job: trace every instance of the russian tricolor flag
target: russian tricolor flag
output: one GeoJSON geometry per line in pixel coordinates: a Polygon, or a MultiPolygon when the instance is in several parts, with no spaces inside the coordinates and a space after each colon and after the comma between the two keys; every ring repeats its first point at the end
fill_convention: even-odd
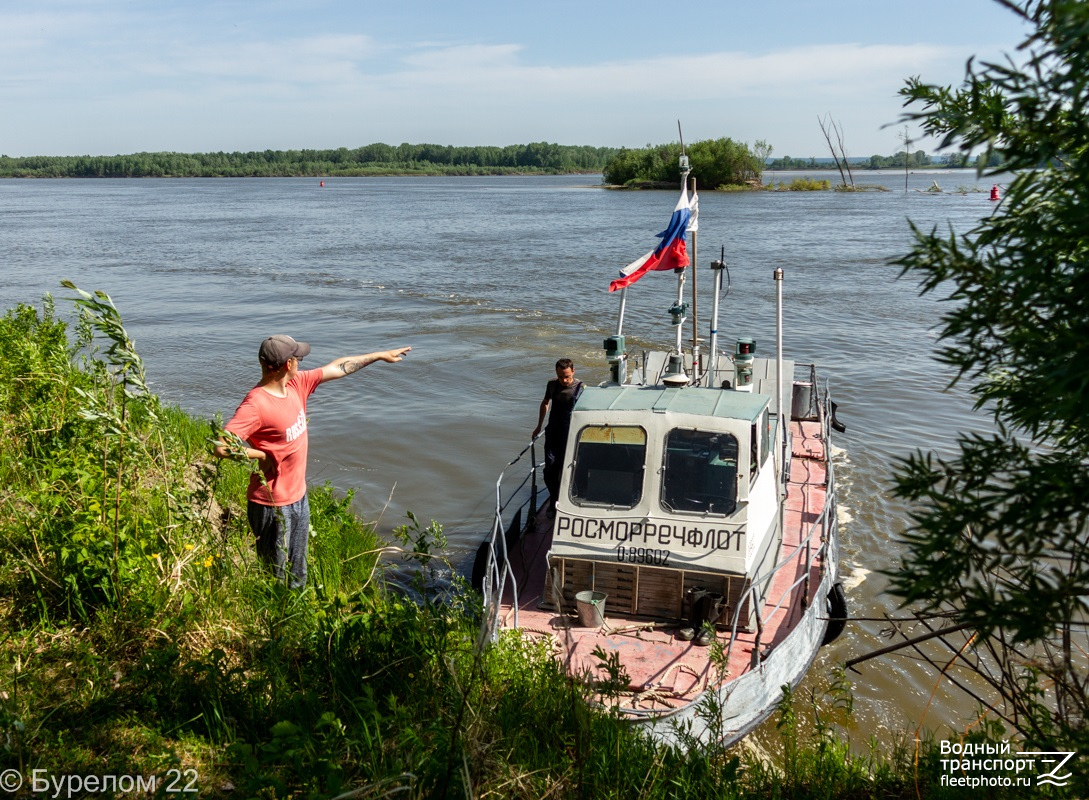
{"type": "Polygon", "coordinates": [[[610,283],[610,292],[625,288],[639,280],[646,272],[654,270],[662,271],[687,267],[690,261],[686,251],[686,232],[689,228],[692,217],[692,210],[688,194],[686,181],[681,191],[681,195],[666,230],[656,235],[663,240],[655,249],[620,270],[620,277],[610,283]]]}

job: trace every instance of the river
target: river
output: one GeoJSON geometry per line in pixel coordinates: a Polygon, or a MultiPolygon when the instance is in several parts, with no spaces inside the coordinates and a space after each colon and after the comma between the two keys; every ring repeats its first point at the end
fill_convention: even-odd
{"type": "MultiPolygon", "coordinates": [[[[606,376],[601,341],[616,328],[617,297],[606,290],[617,269],[650,249],[673,209],[675,193],[603,191],[598,176],[325,179],[250,179],[0,180],[0,297],[5,307],[72,295],[58,285],[62,279],[112,295],[145,362],[153,391],[198,416],[227,418],[259,374],[256,352],[262,338],[281,331],[313,345],[305,366],[318,366],[341,356],[411,344],[413,351],[400,365],[376,363],[354,377],[320,388],[310,402],[310,481],[357,489],[357,510],[387,531],[403,521],[406,509],[444,525],[455,561],[464,561],[489,525],[495,476],[527,441],[556,358],[573,357],[579,378],[595,383],[606,376]]],[[[732,283],[719,322],[728,350],[735,336],[752,336],[763,354],[774,353],[774,268],[785,269],[785,350],[790,359],[821,364],[848,429],[837,441],[842,513],[842,566],[852,615],[873,619],[896,609],[880,571],[895,568],[908,510],[890,491],[893,465],[917,447],[948,453],[960,431],[988,429],[963,391],[945,391],[951,375],[932,359],[941,305],[888,263],[911,246],[910,219],[921,228],[966,231],[995,207],[973,172],[932,171],[904,176],[904,172],[856,172],[856,182],[887,186],[890,191],[701,193],[697,258],[700,280],[709,278],[708,264],[724,247],[732,283]]],[[[859,739],[960,720],[970,708],[960,695],[940,691],[928,706],[935,678],[907,658],[887,658],[865,664],[853,678],[859,739]]],[[[630,349],[674,340],[667,310],[675,298],[675,281],[667,274],[650,274],[630,291],[625,326],[630,349]]],[[[806,684],[820,687],[834,664],[884,645],[880,622],[859,622],[822,653],[806,684]]],[[[764,180],[789,181],[800,173],[767,173],[764,180]]],[[[710,310],[710,291],[700,301],[701,320],[710,310]]]]}

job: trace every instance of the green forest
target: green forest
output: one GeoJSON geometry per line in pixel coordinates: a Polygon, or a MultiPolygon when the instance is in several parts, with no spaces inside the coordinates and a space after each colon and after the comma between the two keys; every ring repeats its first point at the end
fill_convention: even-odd
{"type": "MultiPolygon", "coordinates": [[[[606,184],[630,186],[677,182],[677,164],[682,148],[678,142],[635,149],[535,143],[501,146],[456,146],[432,144],[370,144],[356,148],[247,151],[198,153],[152,152],[108,156],[104,155],[0,157],[0,178],[271,177],[346,177],[404,175],[484,175],[602,173],[606,184]]],[[[832,159],[782,157],[770,161],[772,147],[762,140],[751,146],[725,138],[694,142],[686,150],[699,186],[708,187],[759,185],[762,171],[835,169],[832,159]]],[[[934,159],[921,150],[911,153],[899,152],[891,155],[849,159],[853,167],[861,169],[904,168],[936,167],[979,167],[979,159],[956,153],[934,159]]]]}
{"type": "MultiPolygon", "coordinates": [[[[847,160],[853,169],[896,169],[935,168],[993,168],[1001,165],[1001,156],[993,152],[987,155],[974,156],[964,153],[951,153],[933,157],[922,150],[911,152],[901,150],[888,156],[874,154],[869,157],[851,157],[847,160]]],[[[836,170],[836,162],[831,158],[794,158],[787,155],[767,162],[766,169],[770,171],[783,170],[836,170]]]]}
{"type": "Polygon", "coordinates": [[[346,147],[330,150],[273,150],[242,152],[185,153],[161,152],[106,156],[46,156],[12,157],[0,155],[0,177],[17,178],[42,177],[94,178],[165,177],[339,177],[385,175],[471,175],[600,173],[618,148],[563,145],[545,142],[503,146],[455,146],[430,144],[402,144],[397,146],[376,143],[352,149],[346,147]]]}

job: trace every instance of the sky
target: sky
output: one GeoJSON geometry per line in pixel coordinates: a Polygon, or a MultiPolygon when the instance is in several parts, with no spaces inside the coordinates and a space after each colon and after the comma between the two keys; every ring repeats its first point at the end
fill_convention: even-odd
{"type": "MultiPolygon", "coordinates": [[[[678,119],[686,142],[719,137],[771,144],[773,156],[828,156],[818,118],[837,122],[848,156],[888,155],[903,147],[902,102],[896,94],[910,75],[941,85],[960,84],[968,57],[995,60],[1013,54],[1030,29],[995,0],[690,0],[686,2],[590,0],[387,0],[0,0],[0,154],[12,156],[351,148],[375,142],[497,146],[542,141],[571,145],[636,147],[678,140],[678,119]]],[[[912,129],[913,149],[934,149],[912,129]]]]}

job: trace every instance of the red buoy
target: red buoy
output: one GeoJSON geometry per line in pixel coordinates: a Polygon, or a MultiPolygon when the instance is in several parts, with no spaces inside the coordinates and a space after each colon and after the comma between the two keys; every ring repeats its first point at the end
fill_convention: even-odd
{"type": "MultiPolygon", "coordinates": [[[[995,190],[992,190],[992,199],[997,199],[996,196],[997,187],[995,187],[995,190]]],[[[320,181],[320,187],[324,187],[324,180],[320,181]]]]}
{"type": "Polygon", "coordinates": [[[992,188],[990,192],[990,201],[998,201],[1000,198],[1000,194],[999,187],[996,183],[992,188]]]}

